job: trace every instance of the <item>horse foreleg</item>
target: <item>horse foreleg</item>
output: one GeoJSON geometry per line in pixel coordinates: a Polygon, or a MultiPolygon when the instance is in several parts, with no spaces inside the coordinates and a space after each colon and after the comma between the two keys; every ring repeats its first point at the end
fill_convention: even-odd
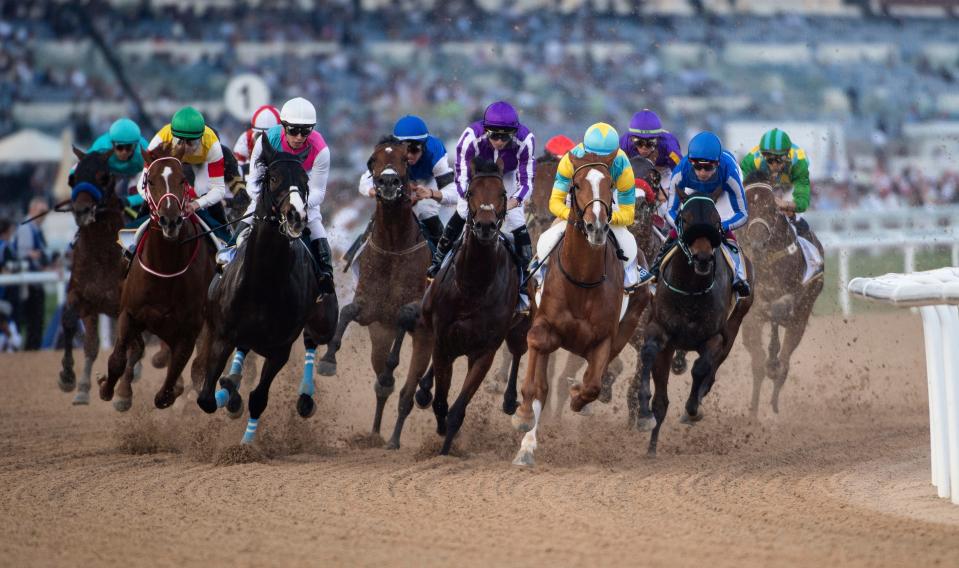
{"type": "Polygon", "coordinates": [[[762,345],[762,330],[763,324],[758,316],[754,316],[743,322],[743,335],[744,345],[750,355],[753,380],[753,386],[750,404],[750,412],[753,417],[757,416],[760,395],[765,374],[765,355],[762,345]]]}
{"type": "Polygon", "coordinates": [[[485,381],[485,389],[489,392],[498,394],[503,392],[507,383],[511,367],[511,363],[513,359],[504,345],[498,350],[499,358],[499,366],[492,376],[485,381]]]}
{"type": "Polygon", "coordinates": [[[155,406],[159,409],[165,409],[173,404],[183,391],[181,374],[193,351],[196,338],[185,337],[180,339],[176,344],[170,346],[170,359],[167,366],[165,379],[155,396],[155,406]]]}
{"type": "Polygon", "coordinates": [[[646,339],[640,353],[639,369],[630,390],[632,394],[627,395],[627,404],[629,408],[629,422],[628,427],[634,427],[639,431],[647,431],[653,428],[653,413],[650,408],[650,402],[652,395],[650,384],[650,378],[654,370],[654,366],[664,352],[667,360],[671,360],[673,355],[672,350],[666,348],[667,340],[663,331],[658,324],[650,322],[647,327],[645,335],[646,339]]]}
{"type": "Polygon", "coordinates": [[[378,372],[376,382],[377,396],[381,396],[381,390],[384,396],[388,397],[393,392],[395,385],[394,371],[398,365],[403,342],[407,333],[411,334],[415,331],[420,309],[418,303],[411,303],[401,307],[397,320],[396,334],[382,372],[378,372]]]}
{"type": "Polygon", "coordinates": [[[357,318],[361,312],[361,306],[355,302],[348,304],[341,309],[335,333],[333,337],[327,345],[327,351],[316,366],[316,371],[323,376],[335,376],[337,364],[336,359],[336,354],[339,350],[341,346],[343,336],[349,324],[357,318]]]}
{"type": "Polygon", "coordinates": [[[315,363],[315,355],[318,344],[310,335],[308,331],[304,330],[303,339],[305,352],[304,359],[303,373],[300,384],[297,405],[297,410],[299,415],[304,418],[311,418],[315,412],[316,406],[313,397],[315,393],[314,371],[315,363]]]}
{"type": "Polygon", "coordinates": [[[466,408],[480,386],[493,362],[496,351],[492,350],[475,358],[470,358],[467,374],[461,392],[451,408],[447,418],[447,433],[440,454],[448,455],[453,441],[460,429],[465,418],[466,408]]]}
{"type": "Polygon", "coordinates": [[[196,385],[198,378],[202,381],[198,390],[197,404],[206,414],[214,413],[217,409],[225,406],[230,418],[239,418],[242,414],[242,399],[238,392],[239,384],[228,378],[222,379],[221,374],[231,353],[233,346],[215,333],[206,323],[202,329],[196,354],[191,371],[191,379],[196,385]],[[218,378],[221,389],[217,389],[218,378]]]}
{"type": "Polygon", "coordinates": [[[551,395],[548,402],[544,401],[547,416],[558,418],[562,417],[562,410],[569,397],[569,386],[575,383],[579,378],[580,372],[586,365],[586,360],[572,353],[567,353],[567,357],[563,368],[559,373],[555,373],[558,356],[551,357],[550,364],[547,368],[546,378],[548,382],[552,377],[554,381],[551,395]]]}
{"type": "Polygon", "coordinates": [[[528,420],[524,422],[519,411],[513,416],[513,425],[518,430],[526,432],[521,442],[521,446],[512,463],[517,466],[528,467],[535,465],[534,453],[538,446],[536,434],[544,402],[548,394],[548,386],[546,374],[549,360],[549,353],[540,353],[538,349],[531,344],[529,350],[529,360],[526,379],[523,388],[524,401],[522,405],[528,405],[532,415],[532,426],[528,420]]]}
{"type": "MultiPolygon", "coordinates": [[[[64,351],[61,364],[62,368],[58,380],[58,386],[64,392],[72,392],[76,386],[76,377],[74,372],[73,345],[74,339],[79,327],[79,320],[75,310],[68,301],[64,306],[61,316],[61,326],[63,333],[64,351]]],[[[89,394],[85,396],[89,401],[89,394]]],[[[73,404],[77,404],[76,397],[73,404]]]]}
{"type": "Polygon", "coordinates": [[[558,341],[549,324],[543,321],[535,322],[527,335],[528,351],[528,363],[526,375],[521,390],[524,400],[512,418],[512,424],[518,431],[529,432],[534,427],[530,422],[534,418],[532,405],[534,400],[540,400],[540,411],[545,403],[549,388],[546,377],[549,355],[558,347],[558,341]]]}
{"type": "Polygon", "coordinates": [[[512,327],[508,332],[505,343],[512,358],[509,374],[503,396],[502,410],[509,415],[513,415],[518,405],[517,398],[517,377],[521,359],[528,349],[527,342],[527,336],[530,322],[527,316],[520,324],[512,327]]]}
{"type": "Polygon", "coordinates": [[[159,348],[151,359],[151,364],[154,368],[159,369],[163,368],[169,365],[171,354],[171,350],[169,345],[161,339],[158,338],[159,348]]]}
{"type": "Polygon", "coordinates": [[[393,389],[393,385],[380,385],[379,381],[386,368],[386,362],[392,342],[395,338],[393,332],[395,328],[387,327],[378,323],[369,326],[371,345],[371,361],[375,376],[373,387],[376,398],[376,405],[372,430],[373,434],[380,435],[382,417],[386,402],[393,389]]]}
{"type": "MultiPolygon", "coordinates": [[[[99,353],[98,315],[94,314],[82,317],[85,330],[84,339],[84,364],[80,378],[77,384],[77,392],[74,399],[73,404],[78,405],[84,405],[89,403],[89,393],[91,386],[91,377],[93,365],[99,353]]],[[[121,381],[119,397],[129,399],[129,385],[124,386],[121,381]]],[[[121,411],[116,402],[114,406],[121,411]]]]}
{"type": "Polygon", "coordinates": [[[612,344],[612,340],[608,338],[594,347],[588,354],[586,370],[584,374],[582,383],[574,383],[569,389],[571,411],[580,412],[583,407],[597,399],[602,389],[602,379],[608,365],[612,344]]]}
{"type": "Polygon", "coordinates": [[[703,398],[712,384],[719,365],[719,358],[723,348],[723,334],[717,334],[706,341],[699,352],[699,356],[692,366],[692,382],[689,396],[685,406],[685,412],[681,418],[681,422],[690,424],[700,421],[703,417],[703,413],[700,407],[703,398]]]}
{"type": "MultiPolygon", "coordinates": [[[[429,374],[429,381],[432,381],[433,372],[426,370],[430,363],[431,353],[433,349],[433,338],[427,329],[422,327],[413,334],[413,351],[405,383],[399,394],[397,418],[392,436],[387,446],[388,449],[398,449],[400,445],[400,438],[405,421],[412,409],[414,402],[414,394],[424,378],[424,373],[429,374]]],[[[423,407],[430,402],[426,401],[423,407]]]]}
{"type": "Polygon", "coordinates": [[[124,372],[127,364],[128,351],[133,333],[139,332],[139,326],[135,332],[132,318],[128,311],[122,311],[118,319],[117,335],[113,350],[108,360],[107,377],[101,376],[98,380],[100,399],[106,401],[112,401],[114,394],[114,390],[117,382],[124,372]]]}
{"type": "Polygon", "coordinates": [[[291,344],[286,349],[273,353],[271,357],[265,357],[257,387],[250,392],[248,406],[250,417],[242,440],[242,444],[252,444],[257,428],[259,419],[267,406],[271,384],[275,377],[289,359],[291,344]]]}
{"type": "Polygon", "coordinates": [[[652,457],[656,455],[659,433],[666,416],[669,404],[668,393],[668,384],[671,362],[673,354],[671,349],[662,349],[655,357],[653,364],[652,374],[655,386],[655,394],[652,401],[652,412],[656,421],[651,433],[647,454],[652,457]]]}
{"type": "MultiPolygon", "coordinates": [[[[123,412],[129,410],[132,406],[133,393],[132,388],[134,369],[142,356],[144,348],[142,336],[142,327],[132,321],[128,331],[127,356],[123,373],[117,385],[113,406],[116,411],[123,412]]],[[[89,326],[94,339],[91,343],[88,335],[85,339],[85,351],[87,355],[90,369],[85,369],[85,377],[92,369],[92,365],[99,350],[99,335],[97,329],[97,321],[98,317],[94,315],[89,323],[85,322],[85,326],[89,326]],[[95,354],[90,358],[90,353],[95,354]]]]}
{"type": "Polygon", "coordinates": [[[808,318],[810,314],[806,313],[804,318],[800,318],[792,325],[786,326],[781,350],[779,354],[779,362],[777,375],[772,376],[773,381],[772,406],[775,413],[779,413],[779,398],[781,390],[789,373],[791,357],[801,341],[806,327],[808,323],[808,318]]]}

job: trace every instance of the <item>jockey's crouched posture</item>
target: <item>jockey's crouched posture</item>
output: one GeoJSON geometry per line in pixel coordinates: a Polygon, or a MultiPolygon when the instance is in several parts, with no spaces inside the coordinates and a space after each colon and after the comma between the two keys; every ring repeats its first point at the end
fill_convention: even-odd
{"type": "Polygon", "coordinates": [[[739,166],[732,154],[722,149],[721,141],[716,134],[706,131],[698,134],[690,141],[687,154],[675,169],[671,178],[668,200],[667,220],[672,227],[669,238],[660,251],[651,270],[650,278],[659,276],[660,264],[677,241],[676,218],[684,200],[693,195],[705,195],[714,200],[718,212],[722,219],[721,226],[725,236],[723,245],[732,257],[735,267],[733,290],[741,296],[748,296],[750,291],[739,249],[728,241],[736,242],[732,231],[745,224],[748,218],[747,205],[739,166]]]}
{"type": "MultiPolygon", "coordinates": [[[[330,167],[330,151],[322,135],[314,129],[316,122],[316,112],[314,106],[305,99],[298,97],[285,102],[280,112],[280,124],[272,127],[264,135],[257,138],[250,157],[250,172],[247,178],[247,191],[251,200],[245,215],[254,215],[261,189],[260,182],[266,171],[266,166],[260,159],[263,149],[263,138],[268,139],[271,146],[279,152],[284,152],[295,155],[308,175],[308,191],[306,207],[307,223],[309,234],[309,249],[316,262],[314,266],[321,293],[334,293],[331,252],[325,228],[322,223],[321,206],[325,197],[330,167]]],[[[237,230],[239,245],[250,225],[242,222],[237,230]]]]}
{"type": "MultiPolygon", "coordinates": [[[[549,203],[550,212],[567,222],[572,208],[566,203],[574,170],[570,154],[580,159],[588,153],[606,156],[616,153],[610,170],[612,185],[615,190],[610,229],[625,259],[624,264],[624,289],[630,293],[640,281],[637,269],[637,245],[634,237],[627,228],[635,221],[635,178],[630,162],[625,153],[620,149],[619,134],[610,124],[596,123],[588,128],[581,143],[564,155],[559,163],[549,203]]],[[[541,235],[537,244],[537,251],[545,257],[553,248],[565,232],[568,223],[558,223],[553,225],[541,235]]]]}

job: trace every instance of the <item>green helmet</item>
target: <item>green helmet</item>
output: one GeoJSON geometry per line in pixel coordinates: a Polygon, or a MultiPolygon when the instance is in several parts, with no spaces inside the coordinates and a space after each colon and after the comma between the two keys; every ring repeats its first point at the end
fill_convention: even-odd
{"type": "Polygon", "coordinates": [[[172,117],[171,128],[173,136],[188,140],[201,138],[205,129],[205,122],[201,113],[193,107],[187,106],[177,111],[172,117]]]}
{"type": "Polygon", "coordinates": [[[790,151],[792,144],[788,135],[783,131],[777,128],[775,128],[763,134],[759,146],[761,153],[782,154],[786,154],[790,151]]]}

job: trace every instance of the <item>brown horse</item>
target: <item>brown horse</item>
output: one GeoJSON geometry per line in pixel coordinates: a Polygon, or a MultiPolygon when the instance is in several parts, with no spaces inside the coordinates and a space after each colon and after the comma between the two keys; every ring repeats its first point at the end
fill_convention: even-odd
{"type": "Polygon", "coordinates": [[[548,260],[549,269],[544,280],[542,297],[536,304],[528,337],[529,361],[522,389],[523,402],[513,418],[513,425],[518,431],[526,432],[514,465],[534,465],[535,433],[548,392],[547,371],[549,354],[561,347],[586,359],[587,367],[581,384],[574,384],[570,389],[570,407],[575,413],[597,398],[602,390],[602,377],[610,360],[618,354],[631,336],[651,295],[646,287],[639,288],[632,296],[622,322],[620,318],[624,292],[624,269],[608,236],[613,204],[611,166],[616,154],[604,156],[588,153],[582,158],[570,156],[574,170],[570,187],[571,213],[562,238],[548,260]]]}
{"type": "MultiPolygon", "coordinates": [[[[98,379],[101,400],[112,401],[117,381],[127,364],[127,350],[144,330],[156,335],[170,347],[171,355],[164,382],[154,398],[157,408],[168,408],[183,391],[181,373],[192,353],[203,322],[203,311],[207,290],[214,273],[214,247],[208,238],[191,239],[201,232],[201,226],[186,214],[184,207],[190,199],[189,190],[183,171],[181,146],[172,151],[170,145],[164,145],[151,152],[143,152],[147,168],[145,172],[146,198],[150,211],[149,225],[139,244],[122,292],[116,344],[108,362],[108,376],[98,379]]],[[[122,389],[119,396],[126,396],[122,389]]]]}
{"type": "MultiPolygon", "coordinates": [[[[767,376],[773,381],[772,406],[774,412],[779,413],[779,396],[789,370],[791,355],[800,343],[816,300],[823,288],[821,274],[804,284],[803,279],[806,263],[795,232],[785,214],[780,211],[773,189],[768,183],[750,183],[746,188],[746,196],[750,214],[749,222],[739,235],[742,246],[752,259],[759,283],[755,290],[755,308],[743,324],[744,343],[751,356],[754,383],[750,409],[754,417],[758,412],[759,398],[763,380],[767,376]],[[770,341],[767,352],[762,347],[763,327],[768,324],[770,328],[770,341]],[[779,326],[786,328],[782,344],[779,335],[779,326]]],[[[813,244],[823,253],[822,245],[814,238],[813,244]]]]}
{"type": "MultiPolygon", "coordinates": [[[[726,262],[722,248],[723,235],[720,216],[712,199],[704,194],[686,198],[677,218],[678,238],[673,261],[664,261],[652,306],[651,320],[646,327],[646,340],[641,353],[642,367],[640,389],[631,389],[629,403],[631,416],[638,412],[638,428],[645,429],[652,414],[656,417],[648,448],[649,455],[655,455],[660,431],[668,406],[668,381],[674,349],[695,350],[700,355],[692,367],[692,385],[682,421],[689,424],[702,420],[703,414],[700,404],[713,386],[717,370],[727,357],[738,333],[739,327],[752,302],[752,296],[739,298],[732,291],[733,270],[726,262]],[[649,403],[651,395],[649,385],[650,373],[655,381],[655,396],[650,414],[649,403]]],[[[748,259],[743,256],[748,276],[753,278],[748,259]]]]}
{"type": "MultiPolygon", "coordinates": [[[[124,275],[121,248],[116,245],[116,235],[123,226],[123,204],[114,191],[115,177],[111,174],[108,161],[114,151],[86,154],[75,148],[73,150],[79,161],[71,177],[71,207],[78,229],[73,251],[73,263],[62,320],[64,339],[64,353],[59,383],[61,390],[68,392],[77,387],[73,405],[88,404],[92,367],[99,353],[98,316],[104,314],[116,319],[120,311],[120,292],[124,275]],[[85,362],[78,386],[73,369],[73,341],[81,319],[84,326],[84,346],[85,362]]],[[[132,343],[121,389],[127,388],[132,378],[133,368],[142,355],[143,343],[138,337],[132,343]]],[[[127,410],[130,398],[126,396],[118,398],[114,403],[118,410],[127,410]]]]}
{"type": "MultiPolygon", "coordinates": [[[[369,328],[372,347],[371,360],[376,377],[375,385],[376,407],[372,432],[379,436],[384,406],[394,387],[393,371],[398,364],[399,354],[405,330],[398,325],[403,307],[421,300],[426,286],[425,272],[432,256],[413,214],[412,190],[409,183],[406,144],[388,136],[376,146],[367,164],[373,178],[376,195],[376,208],[373,219],[373,230],[359,259],[359,279],[353,302],[341,308],[335,335],[330,341],[326,353],[317,365],[317,372],[327,377],[336,374],[336,355],[347,327],[353,321],[369,328]]],[[[418,378],[425,372],[429,361],[429,350],[423,347],[427,339],[422,331],[415,331],[413,335],[414,356],[408,372],[418,378]]]]}
{"type": "MultiPolygon", "coordinates": [[[[528,316],[515,314],[520,284],[520,275],[507,243],[499,233],[507,212],[507,196],[500,169],[495,163],[473,160],[471,180],[465,198],[468,204],[466,231],[451,261],[442,269],[426,292],[417,326],[428,339],[419,348],[432,351],[436,391],[433,407],[437,422],[437,434],[446,436],[440,454],[446,455],[465,418],[466,408],[487,374],[499,346],[506,340],[513,359],[510,383],[513,387],[511,400],[508,388],[503,409],[508,413],[515,411],[515,384],[519,361],[526,350],[525,334],[528,329],[528,316]],[[463,355],[468,357],[468,369],[462,390],[451,409],[447,406],[454,360],[463,355]]],[[[398,449],[403,425],[413,406],[418,375],[411,373],[401,391],[396,426],[388,447],[398,449]]],[[[424,361],[429,359],[428,355],[414,353],[414,359],[424,361]]]]}

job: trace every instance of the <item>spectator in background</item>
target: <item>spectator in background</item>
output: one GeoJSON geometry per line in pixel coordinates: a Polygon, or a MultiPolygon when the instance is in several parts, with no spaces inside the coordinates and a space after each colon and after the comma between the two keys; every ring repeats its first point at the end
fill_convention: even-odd
{"type": "Polygon", "coordinates": [[[19,351],[22,346],[22,340],[13,317],[12,318],[13,310],[11,304],[4,300],[0,300],[0,353],[19,351]]]}
{"type": "MultiPolygon", "coordinates": [[[[16,256],[15,250],[12,243],[14,237],[15,227],[12,221],[6,218],[0,218],[0,274],[9,272],[15,268],[16,256]]],[[[0,285],[0,301],[4,300],[11,304],[14,300],[8,297],[14,294],[0,285]]]]}
{"type": "MultiPolygon", "coordinates": [[[[47,199],[43,197],[34,197],[29,204],[27,218],[36,218],[21,225],[18,229],[14,240],[17,257],[25,262],[30,271],[42,271],[50,266],[51,260],[47,252],[46,242],[41,228],[46,214],[49,210],[47,199]]],[[[30,284],[21,288],[26,294],[21,293],[21,301],[18,319],[26,330],[25,350],[36,350],[40,348],[43,334],[45,301],[45,292],[42,284],[30,284]]]]}

